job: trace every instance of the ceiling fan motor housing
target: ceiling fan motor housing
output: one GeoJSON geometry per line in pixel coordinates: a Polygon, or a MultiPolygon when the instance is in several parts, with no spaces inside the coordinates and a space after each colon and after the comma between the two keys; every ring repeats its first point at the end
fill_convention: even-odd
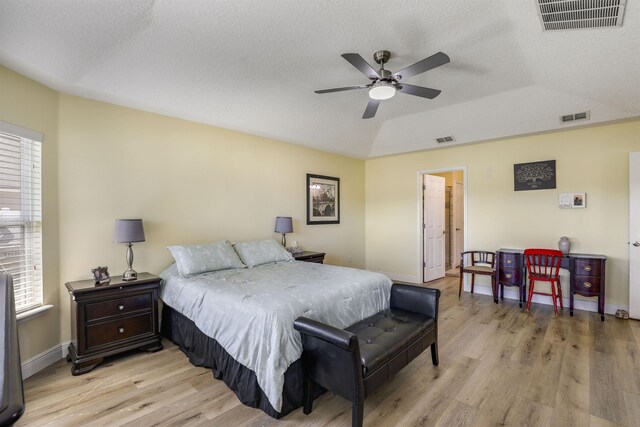
{"type": "Polygon", "coordinates": [[[384,64],[389,60],[390,56],[390,52],[386,50],[381,50],[376,52],[373,56],[375,62],[379,64],[384,64]]]}

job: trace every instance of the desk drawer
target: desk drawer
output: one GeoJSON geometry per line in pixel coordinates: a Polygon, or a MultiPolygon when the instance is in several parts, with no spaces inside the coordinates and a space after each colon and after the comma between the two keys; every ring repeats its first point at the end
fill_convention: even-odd
{"type": "Polygon", "coordinates": [[[595,277],[583,275],[577,275],[572,276],[571,279],[575,292],[585,296],[598,295],[600,292],[601,281],[600,277],[595,277]]]}
{"type": "Polygon", "coordinates": [[[579,275],[600,277],[601,271],[601,261],[597,259],[575,259],[575,270],[574,274],[579,275]]]}
{"type": "Polygon", "coordinates": [[[145,309],[150,310],[153,306],[153,299],[151,293],[146,293],[104,301],[86,304],[86,321],[96,320],[112,316],[125,314],[145,309]]]}
{"type": "Polygon", "coordinates": [[[86,341],[88,350],[107,344],[113,344],[126,339],[141,335],[153,333],[152,317],[150,313],[145,313],[136,316],[126,317],[92,325],[86,327],[86,341]]]}
{"type": "Polygon", "coordinates": [[[498,280],[500,283],[508,285],[520,285],[522,280],[522,269],[508,268],[501,268],[498,280]]]}
{"type": "Polygon", "coordinates": [[[511,268],[518,269],[522,268],[522,254],[514,253],[508,253],[500,252],[499,255],[498,262],[501,268],[511,268]]]}

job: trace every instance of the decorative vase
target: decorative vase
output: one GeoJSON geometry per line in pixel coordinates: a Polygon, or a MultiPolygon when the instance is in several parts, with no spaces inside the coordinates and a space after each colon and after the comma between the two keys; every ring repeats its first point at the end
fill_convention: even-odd
{"type": "Polygon", "coordinates": [[[561,252],[565,255],[566,255],[570,252],[571,244],[570,240],[565,236],[562,236],[558,242],[558,247],[561,252]]]}

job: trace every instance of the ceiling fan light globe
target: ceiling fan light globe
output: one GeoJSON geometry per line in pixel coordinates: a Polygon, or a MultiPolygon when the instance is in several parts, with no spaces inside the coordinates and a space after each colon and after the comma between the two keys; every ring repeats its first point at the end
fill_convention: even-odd
{"type": "Polygon", "coordinates": [[[369,98],[377,100],[384,100],[392,98],[395,94],[396,90],[393,86],[386,84],[375,84],[369,91],[369,98]]]}

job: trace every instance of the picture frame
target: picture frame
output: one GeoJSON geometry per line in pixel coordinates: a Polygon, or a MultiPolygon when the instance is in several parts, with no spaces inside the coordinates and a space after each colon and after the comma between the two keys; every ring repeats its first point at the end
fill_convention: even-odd
{"type": "Polygon", "coordinates": [[[107,284],[109,283],[111,279],[109,275],[108,268],[107,266],[101,267],[103,266],[98,266],[98,267],[91,269],[91,271],[94,277],[94,281],[96,285],[96,286],[101,285],[107,284]]]}
{"type": "Polygon", "coordinates": [[[576,193],[560,193],[559,198],[559,207],[563,209],[581,209],[586,208],[586,193],[582,192],[578,192],[576,193]]]}
{"type": "Polygon", "coordinates": [[[517,164],[514,164],[514,191],[542,190],[547,189],[556,189],[556,160],[547,160],[541,161],[517,164]]]}
{"type": "Polygon", "coordinates": [[[332,224],[340,224],[340,178],[313,174],[306,174],[306,181],[307,225],[332,224]]]}

